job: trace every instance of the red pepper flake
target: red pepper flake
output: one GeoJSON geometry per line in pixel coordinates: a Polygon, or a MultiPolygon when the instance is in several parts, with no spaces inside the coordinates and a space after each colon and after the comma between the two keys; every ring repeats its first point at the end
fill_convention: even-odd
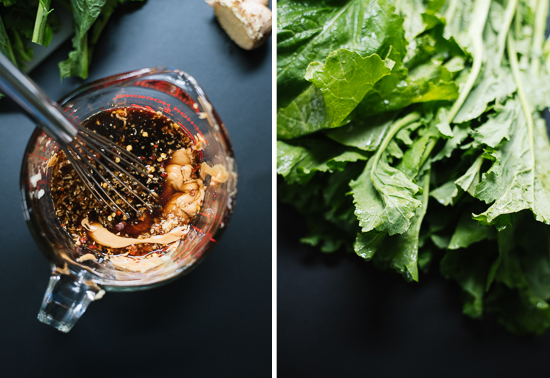
{"type": "Polygon", "coordinates": [[[93,244],[92,244],[87,247],[90,249],[96,249],[97,247],[97,245],[93,244]]]}
{"type": "Polygon", "coordinates": [[[169,175],[165,172],[162,172],[160,176],[163,178],[165,178],[169,175]]]}
{"type": "Polygon", "coordinates": [[[80,237],[80,241],[83,245],[84,244],[88,241],[88,238],[86,237],[82,237],[81,239],[80,237]]]}

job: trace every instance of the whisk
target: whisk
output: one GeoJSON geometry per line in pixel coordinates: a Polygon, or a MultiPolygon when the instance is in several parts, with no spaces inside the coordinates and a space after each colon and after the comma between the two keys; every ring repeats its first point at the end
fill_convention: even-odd
{"type": "Polygon", "coordinates": [[[158,195],[147,188],[138,177],[147,177],[147,169],[134,155],[105,137],[83,127],[76,125],[60,110],[55,102],[48,98],[40,88],[29,78],[17,69],[9,59],[0,53],[0,91],[12,99],[53,139],[59,144],[61,149],[84,184],[98,201],[108,207],[114,212],[121,211],[128,219],[131,215],[117,204],[117,197],[131,208],[139,218],[142,214],[141,209],[144,205],[151,211],[158,195]],[[134,205],[134,199],[139,201],[143,206],[134,205]],[[118,190],[115,186],[122,187],[125,191],[118,190]],[[121,178],[128,178],[126,182],[121,178]]]}

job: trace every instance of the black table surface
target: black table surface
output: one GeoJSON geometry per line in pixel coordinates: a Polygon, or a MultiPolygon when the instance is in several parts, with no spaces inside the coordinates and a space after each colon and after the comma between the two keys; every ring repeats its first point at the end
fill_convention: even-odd
{"type": "MultiPolygon", "coordinates": [[[[195,271],[168,285],[150,290],[128,293],[107,293],[104,298],[92,304],[70,333],[64,334],[39,322],[36,318],[50,274],[49,265],[36,246],[24,221],[20,205],[19,174],[25,146],[35,126],[11,101],[0,100],[0,254],[0,377],[70,376],[87,377],[173,377],[265,377],[271,375],[271,227],[271,128],[272,58],[270,41],[258,50],[247,52],[233,44],[215,20],[212,10],[204,1],[148,0],[145,4],[131,3],[115,14],[104,30],[94,54],[87,82],[107,76],[146,67],[165,66],[182,69],[196,78],[205,91],[227,127],[235,151],[239,174],[237,205],[228,229],[219,243],[195,271]]],[[[79,79],[67,79],[60,83],[57,62],[65,60],[71,46],[69,40],[29,75],[55,100],[84,83],[79,79]]]]}
{"type": "Polygon", "coordinates": [[[396,273],[380,271],[354,254],[343,252],[324,254],[311,246],[300,244],[299,240],[307,230],[305,223],[294,209],[287,205],[279,205],[277,212],[277,248],[278,252],[277,275],[277,353],[278,373],[280,377],[449,377],[547,377],[549,372],[550,332],[542,336],[515,336],[508,333],[492,319],[472,320],[461,314],[460,292],[455,282],[445,281],[436,271],[420,277],[419,283],[407,283],[396,273]]]}

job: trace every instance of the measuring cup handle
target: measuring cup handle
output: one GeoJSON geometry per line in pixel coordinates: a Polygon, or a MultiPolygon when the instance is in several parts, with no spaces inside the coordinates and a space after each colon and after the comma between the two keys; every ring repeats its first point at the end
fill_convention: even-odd
{"type": "Polygon", "coordinates": [[[38,317],[39,321],[52,326],[58,330],[65,333],[69,332],[93,300],[100,298],[99,292],[103,292],[97,285],[88,283],[81,277],[70,274],[65,274],[54,271],[51,276],[49,282],[38,317]]]}

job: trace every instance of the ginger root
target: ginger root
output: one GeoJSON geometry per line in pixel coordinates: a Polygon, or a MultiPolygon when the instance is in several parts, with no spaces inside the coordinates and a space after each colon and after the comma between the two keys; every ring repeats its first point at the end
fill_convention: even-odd
{"type": "Polygon", "coordinates": [[[242,48],[246,50],[251,50],[260,46],[268,39],[271,34],[272,28],[272,13],[268,6],[270,0],[206,0],[207,3],[214,8],[214,13],[221,26],[235,43],[242,48]]]}

